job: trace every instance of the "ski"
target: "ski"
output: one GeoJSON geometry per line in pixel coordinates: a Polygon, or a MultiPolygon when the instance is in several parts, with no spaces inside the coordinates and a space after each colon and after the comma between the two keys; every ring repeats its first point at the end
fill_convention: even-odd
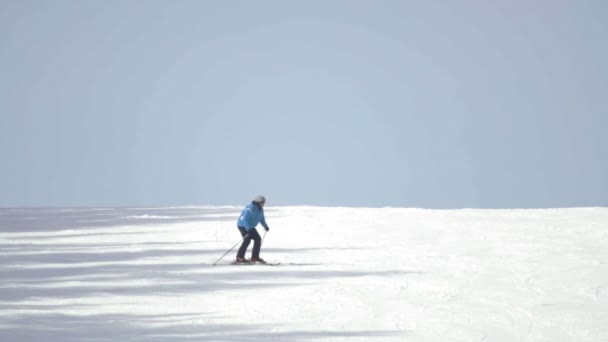
{"type": "Polygon", "coordinates": [[[279,262],[275,263],[267,262],[238,262],[234,261],[230,263],[232,264],[230,265],[242,265],[253,266],[257,265],[262,266],[276,266],[282,264],[279,262]]]}
{"type": "Polygon", "coordinates": [[[228,266],[226,265],[232,266],[236,266],[240,265],[245,266],[297,266],[321,266],[326,264],[312,263],[305,263],[283,262],[273,262],[259,263],[243,262],[239,262],[233,261],[229,263],[216,264],[213,266],[228,266]]]}

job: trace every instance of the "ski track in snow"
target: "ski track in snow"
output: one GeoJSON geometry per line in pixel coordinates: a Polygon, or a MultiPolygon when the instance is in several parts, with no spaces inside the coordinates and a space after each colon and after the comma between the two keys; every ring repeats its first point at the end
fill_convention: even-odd
{"type": "Polygon", "coordinates": [[[162,208],[13,208],[0,210],[0,341],[269,341],[578,341],[608,341],[608,208],[585,208],[530,210],[440,210],[375,208],[269,207],[265,212],[272,229],[265,238],[261,257],[281,264],[273,267],[228,265],[237,252],[232,250],[216,267],[211,264],[240,239],[234,224],[241,207],[190,207],[162,208]]]}

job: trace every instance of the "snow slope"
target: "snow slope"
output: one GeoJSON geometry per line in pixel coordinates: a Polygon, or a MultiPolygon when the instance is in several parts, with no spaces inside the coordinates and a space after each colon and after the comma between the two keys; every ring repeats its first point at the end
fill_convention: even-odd
{"type": "Polygon", "coordinates": [[[269,206],[265,212],[271,229],[265,238],[261,257],[283,263],[278,266],[233,266],[228,264],[237,252],[233,251],[215,267],[211,264],[240,239],[235,224],[240,207],[221,207],[58,209],[0,209],[0,341],[424,341],[608,341],[608,208],[525,210],[451,210],[338,208],[269,206]]]}

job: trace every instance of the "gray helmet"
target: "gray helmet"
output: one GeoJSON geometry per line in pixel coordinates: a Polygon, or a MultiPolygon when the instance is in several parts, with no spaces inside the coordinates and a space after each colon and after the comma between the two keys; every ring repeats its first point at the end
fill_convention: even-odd
{"type": "Polygon", "coordinates": [[[258,204],[265,203],[266,200],[264,196],[260,195],[259,195],[254,198],[253,202],[258,203],[258,204]]]}

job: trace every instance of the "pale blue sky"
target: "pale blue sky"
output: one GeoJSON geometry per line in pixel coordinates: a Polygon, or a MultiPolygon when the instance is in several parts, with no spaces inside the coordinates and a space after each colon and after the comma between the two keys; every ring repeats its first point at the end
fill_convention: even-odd
{"type": "Polygon", "coordinates": [[[241,205],[259,193],[268,196],[268,205],[390,206],[440,208],[478,208],[608,206],[608,1],[160,1],[0,0],[0,206],[58,206],[241,205]]]}

